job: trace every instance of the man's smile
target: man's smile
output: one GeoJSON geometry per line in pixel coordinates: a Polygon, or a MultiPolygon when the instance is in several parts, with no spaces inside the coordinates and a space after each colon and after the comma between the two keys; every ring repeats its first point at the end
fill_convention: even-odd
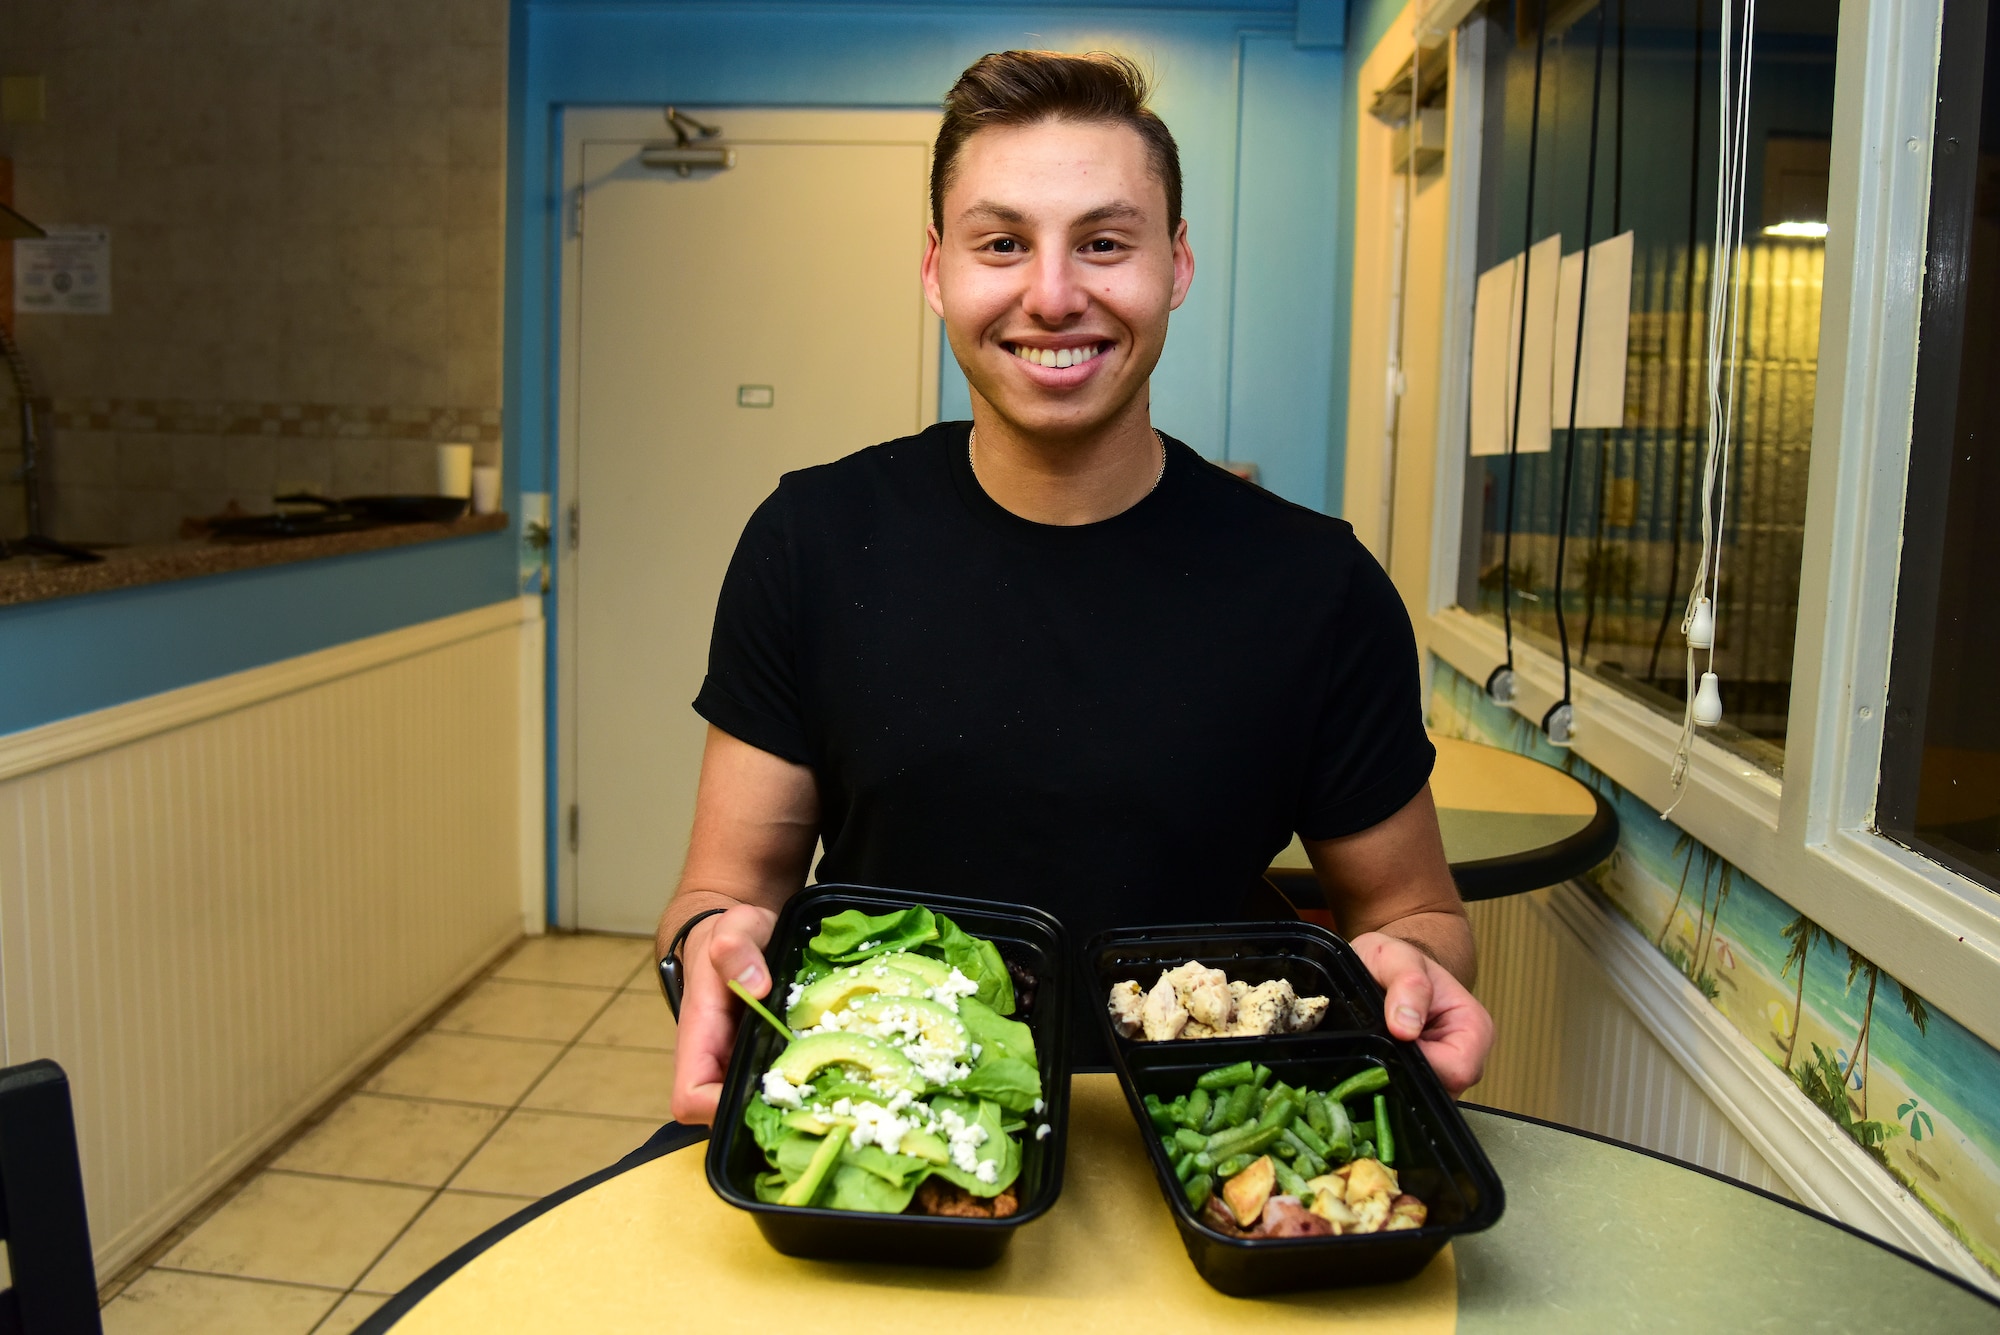
{"type": "MultiPolygon", "coordinates": [[[[1112,340],[1095,340],[1079,343],[1066,343],[1060,346],[1032,345],[1026,343],[1002,340],[1000,345],[1018,359],[1039,370],[1050,371],[1074,370],[1092,362],[1113,346],[1112,340]]],[[[1075,383],[1085,377],[1080,375],[1063,377],[1054,383],[1075,383]]],[[[1050,377],[1038,376],[1038,380],[1049,383],[1050,377]]]]}

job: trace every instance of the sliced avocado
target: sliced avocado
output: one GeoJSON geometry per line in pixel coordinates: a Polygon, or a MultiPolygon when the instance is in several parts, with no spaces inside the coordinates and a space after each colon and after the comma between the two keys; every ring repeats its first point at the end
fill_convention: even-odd
{"type": "Polygon", "coordinates": [[[971,1042],[967,1027],[946,1007],[938,1003],[911,996],[887,996],[878,994],[861,998],[858,1003],[850,1006],[849,1014],[868,1024],[897,1023],[899,1030],[904,1022],[912,1023],[924,1041],[951,1054],[954,1059],[968,1053],[971,1042]]]}
{"type": "Polygon", "coordinates": [[[911,1130],[904,1134],[900,1147],[901,1153],[922,1159],[933,1164],[944,1164],[949,1162],[948,1148],[944,1141],[932,1133],[920,1130],[911,1130]]]}
{"type": "Polygon", "coordinates": [[[934,987],[947,981],[952,967],[940,960],[908,951],[902,951],[879,956],[867,963],[900,969],[924,979],[929,985],[934,987]]]}
{"type": "Polygon", "coordinates": [[[817,1072],[831,1066],[852,1068],[873,1082],[919,1094],[925,1087],[925,1080],[914,1064],[888,1043],[845,1032],[830,1032],[801,1036],[786,1047],[771,1067],[793,1086],[810,1082],[817,1072]]]}
{"type": "Polygon", "coordinates": [[[822,1014],[842,1011],[853,998],[875,993],[907,997],[922,997],[932,984],[912,972],[870,961],[862,964],[840,968],[803,988],[798,1001],[787,1008],[787,1021],[795,1028],[805,1028],[819,1024],[822,1014]]]}
{"type": "MultiPolygon", "coordinates": [[[[852,1124],[855,1119],[851,1117],[841,1118],[829,1114],[823,1117],[807,1110],[797,1110],[784,1113],[781,1120],[783,1126],[815,1136],[822,1136],[836,1124],[852,1124]]],[[[762,1101],[752,1100],[753,1106],[762,1101]]]]}

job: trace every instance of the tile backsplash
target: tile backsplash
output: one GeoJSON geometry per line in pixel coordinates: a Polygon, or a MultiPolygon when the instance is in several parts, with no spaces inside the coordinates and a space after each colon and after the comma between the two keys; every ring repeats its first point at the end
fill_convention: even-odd
{"type": "MultiPolygon", "coordinates": [[[[46,120],[0,126],[0,156],[13,159],[13,204],[37,222],[99,224],[111,230],[114,306],[109,316],[12,316],[17,336],[54,407],[44,494],[54,534],[79,541],[140,542],[172,538],[184,516],[212,513],[228,502],[267,510],[273,488],[296,485],[342,494],[435,489],[433,442],[471,440],[484,461],[499,457],[507,3],[503,0],[389,3],[384,0],[224,0],[198,5],[136,5],[109,0],[15,0],[0,10],[0,43],[10,71],[46,77],[46,120]]],[[[18,463],[18,425],[10,408],[0,419],[0,478],[18,463]]],[[[0,535],[20,531],[19,486],[0,486],[0,535]]]]}

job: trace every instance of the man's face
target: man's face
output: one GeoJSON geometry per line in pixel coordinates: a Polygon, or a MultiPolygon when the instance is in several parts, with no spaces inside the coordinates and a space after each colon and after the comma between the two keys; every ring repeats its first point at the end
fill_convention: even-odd
{"type": "Polygon", "coordinates": [[[923,264],[925,288],[973,391],[1019,431],[1046,440],[1090,436],[1140,397],[1163,349],[1170,313],[1183,302],[1194,272],[1183,223],[1169,234],[1165,186],[1150,169],[1145,144],[1137,132],[1124,125],[1049,121],[1027,126],[985,128],[966,140],[942,205],[943,235],[932,229],[923,264]]]}

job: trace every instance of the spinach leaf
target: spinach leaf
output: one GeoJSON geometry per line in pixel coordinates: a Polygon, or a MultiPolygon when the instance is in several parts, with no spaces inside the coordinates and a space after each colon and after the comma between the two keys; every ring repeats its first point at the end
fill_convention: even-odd
{"type": "Polygon", "coordinates": [[[842,1152],[841,1163],[867,1171],[895,1186],[914,1185],[932,1166],[923,1160],[906,1154],[891,1154],[876,1145],[854,1146],[850,1143],[842,1152]]]}
{"type": "Polygon", "coordinates": [[[832,972],[836,966],[830,961],[808,946],[802,953],[801,963],[793,978],[793,982],[800,986],[808,985],[832,972]]]}
{"type": "Polygon", "coordinates": [[[1042,1093],[1038,1070],[1033,1064],[1009,1057],[995,1057],[990,1060],[983,1058],[954,1088],[990,1101],[1002,1108],[1021,1113],[1030,1112],[1042,1093]]]}
{"type": "Polygon", "coordinates": [[[1024,1023],[1005,1018],[974,996],[960,1000],[958,1015],[971,1041],[981,1046],[980,1062],[1003,1056],[1035,1065],[1037,1061],[1032,1030],[1024,1023]]]}
{"type": "Polygon", "coordinates": [[[951,1164],[932,1166],[932,1171],[976,1196],[987,1197],[998,1195],[1018,1177],[1021,1165],[1020,1145],[1001,1131],[1004,1120],[1002,1108],[988,1100],[962,1100],[941,1095],[934,1103],[942,1109],[947,1106],[988,1130],[988,1138],[976,1150],[977,1163],[994,1162],[996,1171],[993,1182],[982,1181],[977,1175],[951,1164]]]}
{"type": "Polygon", "coordinates": [[[996,947],[991,941],[970,935],[946,916],[936,914],[937,938],[923,947],[923,953],[932,955],[955,967],[978,986],[977,999],[1001,1015],[1010,1015],[1016,1007],[1011,977],[996,947]]]}
{"type": "Polygon", "coordinates": [[[830,1178],[830,1186],[824,1189],[815,1204],[829,1208],[890,1214],[902,1212],[908,1205],[921,1178],[914,1177],[900,1187],[865,1169],[843,1161],[836,1166],[830,1178]]]}
{"type": "Polygon", "coordinates": [[[768,1159],[773,1153],[776,1146],[784,1136],[798,1133],[782,1124],[783,1112],[759,1098],[753,1096],[748,1102],[745,1109],[744,1120],[757,1143],[765,1152],[768,1159]]]}
{"type": "Polygon", "coordinates": [[[936,939],[938,935],[937,920],[930,910],[921,906],[872,917],[857,910],[847,910],[824,919],[818,932],[808,943],[811,951],[836,964],[847,964],[891,951],[908,949],[936,939]]]}

